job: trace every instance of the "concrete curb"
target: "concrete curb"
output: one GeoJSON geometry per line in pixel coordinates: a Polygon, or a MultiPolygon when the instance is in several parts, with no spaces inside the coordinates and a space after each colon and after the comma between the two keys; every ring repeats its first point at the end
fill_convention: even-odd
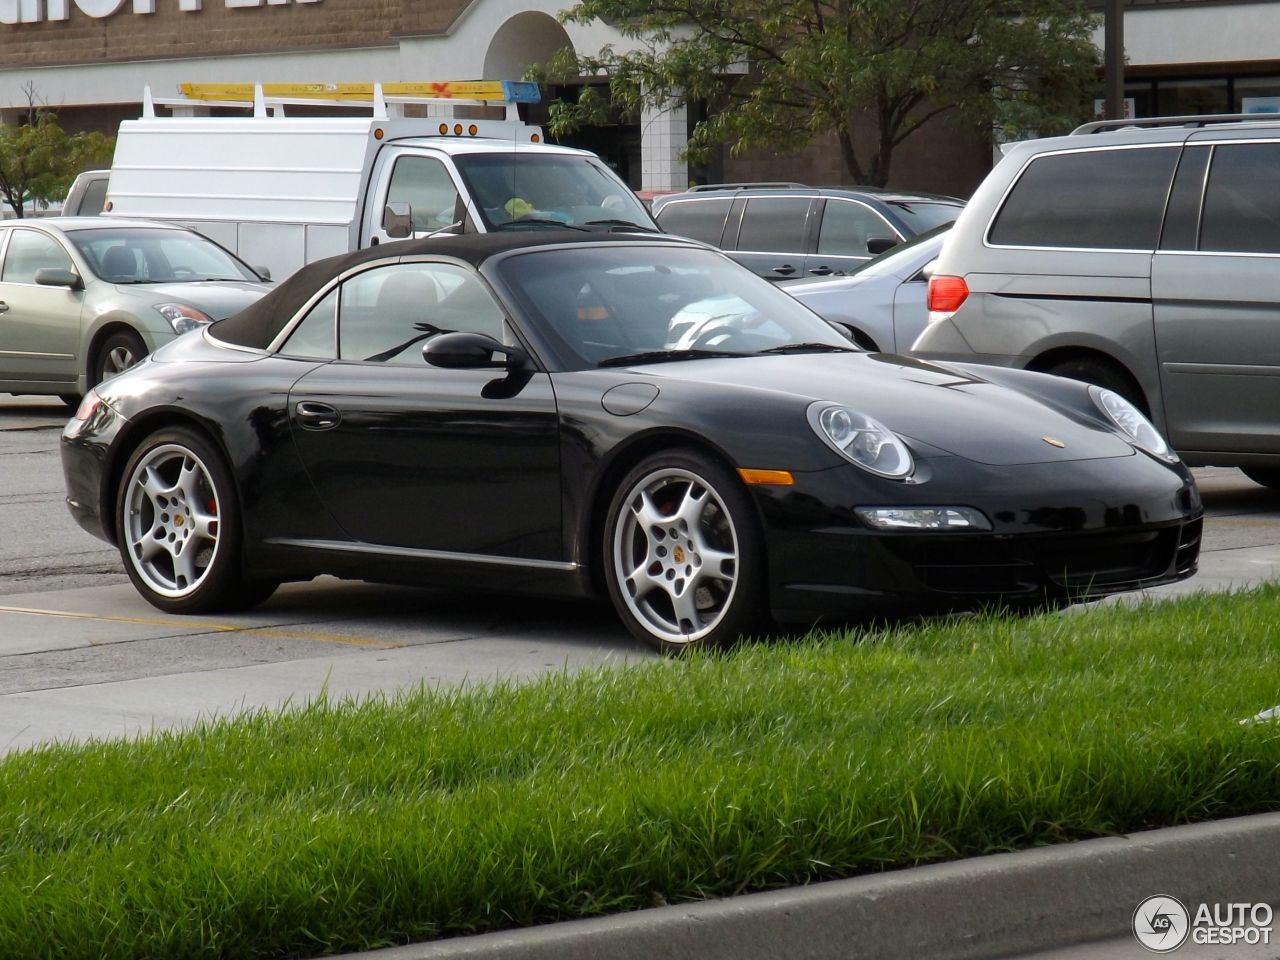
{"type": "Polygon", "coordinates": [[[1200,902],[1280,902],[1280,812],[1073,843],[731,898],[426,943],[349,955],[370,960],[454,960],[483,957],[498,960],[646,960],[659,957],[696,957],[700,960],[871,958],[989,960],[1130,935],[1133,911],[1148,895],[1165,894],[1177,897],[1193,911],[1200,902]]]}

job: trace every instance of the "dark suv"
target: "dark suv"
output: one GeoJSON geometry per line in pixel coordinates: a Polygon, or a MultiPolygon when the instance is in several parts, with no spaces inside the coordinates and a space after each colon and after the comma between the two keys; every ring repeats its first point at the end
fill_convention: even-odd
{"type": "Polygon", "coordinates": [[[822,276],[843,274],[902,241],[957,218],[964,202],[953,197],[868,188],[819,188],[796,184],[729,184],[697,187],[687,192],[657,197],[653,203],[654,217],[665,232],[690,237],[716,246],[764,278],[774,280],[807,275],[822,276]]]}

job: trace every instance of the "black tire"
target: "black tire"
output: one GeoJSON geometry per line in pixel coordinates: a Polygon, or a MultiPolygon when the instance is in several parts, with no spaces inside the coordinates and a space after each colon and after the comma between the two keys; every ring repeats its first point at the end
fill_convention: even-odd
{"type": "Polygon", "coordinates": [[[1262,467],[1240,467],[1241,471],[1250,479],[1263,486],[1273,489],[1280,489],[1280,468],[1262,467]]]}
{"type": "Polygon", "coordinates": [[[1055,364],[1044,371],[1050,374],[1080,381],[1113,391],[1136,406],[1146,416],[1150,416],[1149,406],[1145,397],[1140,389],[1120,367],[1103,361],[1089,358],[1079,358],[1055,364]]]}
{"type": "Polygon", "coordinates": [[[665,653],[729,644],[748,633],[764,633],[769,627],[764,605],[765,563],[763,540],[751,501],[739,478],[722,465],[696,450],[675,449],[645,458],[625,476],[612,497],[605,527],[602,554],[610,597],[620,618],[635,637],[665,653]]]}
{"type": "Polygon", "coordinates": [[[120,551],[126,571],[138,592],[155,607],[170,613],[188,614],[246,609],[264,601],[278,585],[246,580],[242,568],[242,524],[233,480],[221,454],[200,434],[182,426],[155,431],[136,448],[128,459],[116,497],[115,520],[120,551]]]}
{"type": "Polygon", "coordinates": [[[103,381],[119,373],[140,361],[149,352],[142,338],[136,332],[129,330],[121,330],[112,333],[102,342],[97,352],[90,375],[90,387],[96,386],[103,381]]]}
{"type": "Polygon", "coordinates": [[[61,394],[57,397],[65,406],[73,411],[77,409],[82,398],[81,394],[61,394]]]}

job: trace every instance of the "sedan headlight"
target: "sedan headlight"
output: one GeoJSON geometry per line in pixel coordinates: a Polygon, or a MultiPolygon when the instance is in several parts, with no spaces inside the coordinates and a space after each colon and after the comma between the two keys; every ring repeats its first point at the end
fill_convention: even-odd
{"type": "Polygon", "coordinates": [[[860,467],[882,477],[901,479],[910,475],[914,468],[912,457],[903,441],[881,423],[840,404],[819,401],[808,408],[808,420],[815,432],[833,449],[860,467]]]}
{"type": "Polygon", "coordinates": [[[1139,448],[1163,460],[1175,462],[1178,458],[1164,438],[1149,420],[1130,402],[1111,390],[1093,386],[1089,390],[1096,406],[1139,448]]]}
{"type": "Polygon", "coordinates": [[[155,309],[168,321],[177,335],[185,333],[212,322],[212,318],[196,308],[180,303],[164,303],[155,305],[155,309]]]}

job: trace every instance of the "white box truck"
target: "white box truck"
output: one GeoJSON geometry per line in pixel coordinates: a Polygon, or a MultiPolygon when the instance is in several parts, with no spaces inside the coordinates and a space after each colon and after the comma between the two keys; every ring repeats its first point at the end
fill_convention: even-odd
{"type": "Polygon", "coordinates": [[[312,260],[399,238],[442,232],[477,232],[566,224],[595,229],[658,229],[642,203],[600,158],[590,152],[546,144],[539,128],[520,122],[516,104],[538,98],[537,84],[494,81],[453,83],[234,85],[183,84],[181,100],[156,100],[146,91],[143,118],[121,123],[108,185],[105,215],[171,221],[199,231],[279,280],[312,260]],[[359,116],[289,116],[285,108],[333,104],[368,112],[359,116]],[[251,115],[194,116],[178,113],[227,108],[252,111],[251,115]],[[175,116],[157,116],[157,103],[175,108],[175,116]],[[412,104],[436,116],[405,116],[412,104]],[[476,118],[496,110],[504,119],[476,118]]]}

